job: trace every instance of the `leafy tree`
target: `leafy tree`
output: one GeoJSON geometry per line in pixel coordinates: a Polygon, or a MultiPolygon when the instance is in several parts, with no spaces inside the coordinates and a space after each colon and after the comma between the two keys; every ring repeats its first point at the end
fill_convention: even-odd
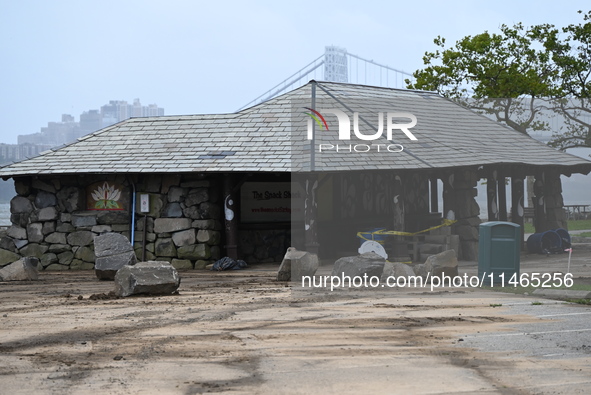
{"type": "Polygon", "coordinates": [[[551,145],[563,149],[579,146],[591,147],[589,97],[591,90],[591,11],[583,16],[584,22],[559,29],[549,24],[535,26],[527,28],[520,23],[510,27],[502,25],[498,34],[486,32],[473,36],[466,36],[448,48],[444,38],[438,37],[433,41],[439,48],[432,52],[426,52],[423,61],[426,67],[413,73],[414,82],[406,80],[407,88],[434,91],[486,114],[522,133],[532,130],[549,129],[548,114],[564,118],[565,131],[554,136],[551,145]]]}
{"type": "Polygon", "coordinates": [[[545,50],[551,54],[551,61],[556,65],[558,72],[557,84],[560,88],[552,103],[551,109],[563,117],[566,127],[564,133],[555,133],[550,145],[562,149],[578,147],[591,147],[591,11],[584,13],[579,11],[583,16],[583,22],[558,29],[552,25],[541,25],[534,28],[534,35],[537,40],[542,43],[545,50]]]}

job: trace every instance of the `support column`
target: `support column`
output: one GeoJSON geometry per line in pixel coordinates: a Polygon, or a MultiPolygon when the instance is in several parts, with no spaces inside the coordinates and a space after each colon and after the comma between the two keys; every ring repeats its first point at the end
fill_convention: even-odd
{"type": "Polygon", "coordinates": [[[236,211],[236,198],[234,190],[234,181],[231,174],[224,174],[223,182],[224,204],[225,231],[226,249],[226,255],[234,260],[238,259],[238,219],[236,211]]]}
{"type": "Polygon", "coordinates": [[[501,172],[499,172],[498,183],[497,182],[498,194],[498,221],[507,221],[507,210],[506,187],[506,182],[505,175],[501,172]]]}
{"type": "Polygon", "coordinates": [[[534,208],[534,225],[536,233],[541,233],[550,229],[547,224],[546,218],[545,189],[545,173],[542,171],[535,175],[534,188],[534,196],[533,200],[534,208]]]}
{"type": "Polygon", "coordinates": [[[480,225],[479,213],[480,209],[477,203],[474,199],[477,193],[476,187],[478,178],[476,170],[464,169],[447,175],[443,178],[444,186],[443,196],[444,202],[444,218],[458,221],[452,227],[452,233],[459,236],[460,247],[458,253],[458,259],[474,261],[478,260],[478,251],[479,223],[480,225]]]}
{"type": "Polygon", "coordinates": [[[562,194],[561,180],[559,172],[549,170],[544,173],[546,173],[545,191],[544,191],[546,207],[546,224],[549,229],[553,229],[560,228],[567,229],[567,218],[563,207],[564,205],[562,194]]]}
{"type": "Polygon", "coordinates": [[[488,221],[499,221],[499,213],[497,195],[497,171],[493,170],[487,178],[487,187],[486,185],[487,193],[487,201],[488,221]]]}
{"type": "Polygon", "coordinates": [[[452,173],[446,175],[442,178],[443,184],[443,218],[451,220],[456,220],[456,201],[455,196],[454,183],[455,175],[452,173]]]}
{"type": "Polygon", "coordinates": [[[306,251],[314,254],[318,254],[319,245],[318,241],[317,224],[317,197],[318,179],[316,174],[309,174],[304,181],[305,196],[304,211],[304,231],[305,249],[306,251]]]}
{"type": "Polygon", "coordinates": [[[521,238],[520,243],[522,251],[524,248],[524,199],[524,177],[520,175],[516,175],[511,178],[511,198],[512,202],[511,211],[511,219],[513,223],[520,225],[521,229],[521,238]]]}

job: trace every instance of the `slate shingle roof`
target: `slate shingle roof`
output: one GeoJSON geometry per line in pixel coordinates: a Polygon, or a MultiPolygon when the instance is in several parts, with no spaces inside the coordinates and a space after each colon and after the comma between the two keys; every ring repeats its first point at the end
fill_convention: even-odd
{"type": "MultiPolygon", "coordinates": [[[[151,117],[130,119],[83,137],[73,144],[43,153],[39,156],[0,168],[0,177],[41,174],[225,172],[235,171],[252,172],[285,172],[310,170],[309,142],[305,137],[306,118],[303,107],[311,105],[311,83],[254,107],[230,114],[151,117]]],[[[331,152],[315,153],[314,171],[335,171],[381,169],[427,169],[506,164],[538,166],[559,166],[566,172],[590,172],[591,162],[553,149],[527,136],[514,131],[432,93],[323,82],[318,82],[316,90],[316,109],[338,108],[350,114],[357,110],[368,123],[359,122],[366,135],[372,132],[367,125],[377,123],[376,112],[410,112],[418,118],[418,124],[410,130],[419,140],[411,142],[399,130],[392,140],[405,146],[402,153],[393,153],[385,151],[366,153],[331,152]]],[[[335,135],[318,129],[315,143],[348,144],[392,144],[384,139],[372,141],[337,141],[335,135]]]]}

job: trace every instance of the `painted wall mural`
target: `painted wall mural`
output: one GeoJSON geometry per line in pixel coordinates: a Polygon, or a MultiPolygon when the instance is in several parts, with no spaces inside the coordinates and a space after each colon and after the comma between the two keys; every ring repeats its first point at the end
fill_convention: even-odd
{"type": "Polygon", "coordinates": [[[87,210],[124,210],[125,202],[122,185],[115,183],[110,183],[106,181],[102,181],[90,185],[87,189],[87,210]]]}

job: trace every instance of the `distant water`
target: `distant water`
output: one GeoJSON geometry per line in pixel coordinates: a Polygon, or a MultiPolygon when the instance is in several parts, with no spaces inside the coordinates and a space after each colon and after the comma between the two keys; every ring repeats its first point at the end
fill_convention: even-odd
{"type": "Polygon", "coordinates": [[[0,226],[9,226],[11,225],[10,218],[10,204],[8,203],[0,203],[0,226]]]}

